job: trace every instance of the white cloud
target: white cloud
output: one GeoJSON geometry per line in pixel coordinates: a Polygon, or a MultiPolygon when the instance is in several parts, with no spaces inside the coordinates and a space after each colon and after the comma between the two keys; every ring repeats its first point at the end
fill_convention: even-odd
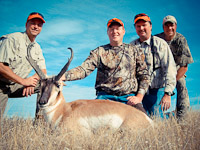
{"type": "Polygon", "coordinates": [[[200,104],[196,104],[196,105],[191,106],[192,110],[196,110],[200,111],[200,104]]]}
{"type": "Polygon", "coordinates": [[[190,101],[195,101],[200,103],[200,96],[195,96],[197,97],[190,97],[190,101]]]}
{"type": "Polygon", "coordinates": [[[138,35],[135,35],[131,37],[130,41],[132,41],[139,38],[138,35]]]}
{"type": "Polygon", "coordinates": [[[66,101],[69,102],[80,99],[94,99],[96,98],[95,91],[96,91],[94,87],[90,87],[77,85],[73,85],[71,86],[67,86],[63,88],[63,94],[65,98],[66,101]]]}
{"type": "Polygon", "coordinates": [[[190,97],[190,104],[192,109],[195,110],[199,110],[200,108],[200,96],[195,96],[197,97],[190,97]]]}
{"type": "Polygon", "coordinates": [[[196,58],[193,58],[195,63],[198,64],[200,64],[200,59],[195,57],[196,58]]]}
{"type": "Polygon", "coordinates": [[[82,21],[78,20],[61,19],[55,19],[51,21],[50,21],[44,25],[43,30],[39,38],[39,39],[44,40],[53,39],[53,40],[57,39],[61,39],[66,36],[69,35],[75,34],[79,34],[83,32],[82,21]]]}

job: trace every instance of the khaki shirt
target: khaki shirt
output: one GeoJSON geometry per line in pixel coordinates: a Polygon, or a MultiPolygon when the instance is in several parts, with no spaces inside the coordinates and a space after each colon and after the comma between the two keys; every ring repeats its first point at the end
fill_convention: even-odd
{"type": "MultiPolygon", "coordinates": [[[[166,41],[169,45],[175,60],[177,67],[178,70],[181,67],[186,66],[186,65],[194,62],[188,45],[187,42],[187,41],[183,35],[179,33],[176,33],[176,34],[172,40],[170,41],[166,41]]],[[[164,32],[162,33],[155,35],[159,37],[161,37],[159,38],[165,39],[165,37],[164,32]]]]}
{"type": "Polygon", "coordinates": [[[135,46],[128,44],[124,44],[120,46],[113,47],[109,44],[98,47],[91,51],[89,56],[82,64],[82,65],[70,70],[66,72],[66,79],[69,81],[82,79],[87,76],[97,68],[97,75],[95,87],[97,91],[104,91],[109,94],[116,95],[124,95],[137,92],[144,95],[148,89],[149,83],[149,77],[146,64],[141,58],[137,51],[135,46]]]}
{"type": "MultiPolygon", "coordinates": [[[[0,62],[7,64],[14,73],[22,78],[26,78],[28,76],[32,69],[31,65],[29,63],[26,58],[27,54],[27,48],[28,46],[31,42],[28,37],[26,33],[27,32],[18,32],[6,35],[5,35],[0,38],[0,62]]],[[[39,65],[40,69],[46,69],[45,61],[43,56],[42,51],[39,45],[36,41],[34,41],[34,45],[31,50],[31,55],[38,65],[39,65]]],[[[0,75],[0,81],[2,81],[8,83],[14,83],[12,82],[0,75]]]]}
{"type": "Polygon", "coordinates": [[[176,73],[177,75],[176,67],[173,56],[170,49],[168,45],[164,40],[157,37],[153,36],[154,48],[155,53],[154,58],[155,68],[156,68],[153,72],[153,55],[151,51],[151,37],[147,40],[141,43],[139,39],[132,41],[131,44],[136,45],[139,50],[140,53],[144,55],[144,58],[147,64],[149,73],[151,77],[150,89],[151,88],[165,88],[164,92],[173,92],[174,88],[175,90],[176,82],[176,73]]]}

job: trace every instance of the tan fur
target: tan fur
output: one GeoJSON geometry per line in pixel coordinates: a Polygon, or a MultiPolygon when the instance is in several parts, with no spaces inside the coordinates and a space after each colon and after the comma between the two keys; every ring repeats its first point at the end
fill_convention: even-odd
{"type": "MultiPolygon", "coordinates": [[[[119,123],[122,119],[122,125],[121,123],[120,128],[127,128],[136,130],[141,129],[147,128],[148,126],[152,125],[152,123],[151,119],[147,117],[144,113],[131,106],[121,103],[108,100],[95,100],[97,99],[89,100],[77,100],[72,102],[66,103],[62,93],[61,91],[55,100],[56,102],[50,104],[56,105],[56,103],[60,102],[60,104],[55,108],[48,112],[48,108],[53,106],[50,106],[47,105],[43,108],[42,109],[45,116],[51,115],[51,113],[55,113],[54,114],[50,119],[45,120],[53,125],[57,125],[65,127],[71,130],[87,130],[86,132],[93,130],[92,126],[94,126],[92,124],[88,123],[91,119],[92,117],[95,121],[95,118],[99,118],[103,119],[110,115],[111,117],[114,116],[118,118],[120,118],[119,123]],[[79,123],[81,118],[84,122],[89,128],[90,129],[83,129],[83,126],[79,123]],[[90,126],[91,125],[91,129],[90,126]]],[[[102,128],[103,126],[103,121],[102,123],[102,128]]],[[[118,120],[114,120],[117,121],[118,123],[118,120]]]]}

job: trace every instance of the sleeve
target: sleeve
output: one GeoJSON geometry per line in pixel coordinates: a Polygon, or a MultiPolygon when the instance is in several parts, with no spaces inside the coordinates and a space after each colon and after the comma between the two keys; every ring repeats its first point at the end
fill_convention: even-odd
{"type": "Polygon", "coordinates": [[[176,82],[176,77],[177,71],[175,62],[171,51],[167,43],[165,41],[162,43],[160,48],[164,50],[162,50],[163,54],[163,57],[161,63],[163,70],[163,75],[165,79],[165,90],[163,91],[168,92],[173,92],[174,88],[175,90],[176,82]]]}
{"type": "Polygon", "coordinates": [[[89,56],[88,57],[82,64],[82,65],[72,69],[66,72],[65,75],[67,81],[79,80],[84,78],[91,74],[96,68],[98,63],[98,48],[95,50],[91,51],[89,56]]]}
{"type": "Polygon", "coordinates": [[[13,38],[1,37],[0,42],[0,62],[5,63],[9,65],[12,60],[13,60],[15,55],[15,51],[16,47],[15,46],[16,44],[14,39],[13,38]]]}
{"type": "Polygon", "coordinates": [[[194,62],[190,51],[189,47],[187,43],[187,39],[186,41],[185,36],[184,38],[183,36],[179,38],[178,45],[178,52],[179,58],[180,56],[179,63],[180,67],[186,66],[186,65],[194,62]]]}
{"type": "Polygon", "coordinates": [[[43,55],[42,50],[39,44],[37,44],[36,47],[36,54],[35,54],[37,58],[36,57],[37,64],[40,68],[41,69],[46,69],[45,60],[43,55]]]}
{"type": "Polygon", "coordinates": [[[150,76],[148,72],[147,66],[144,60],[139,52],[140,51],[137,51],[136,62],[136,76],[138,80],[139,84],[138,93],[143,94],[143,95],[147,92],[150,82],[150,76]]]}

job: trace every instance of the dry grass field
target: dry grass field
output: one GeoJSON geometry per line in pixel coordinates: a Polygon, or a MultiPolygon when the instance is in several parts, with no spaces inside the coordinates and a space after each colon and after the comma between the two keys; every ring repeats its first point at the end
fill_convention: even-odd
{"type": "Polygon", "coordinates": [[[93,134],[92,136],[76,135],[71,132],[67,132],[59,128],[55,129],[51,129],[49,125],[40,122],[36,125],[33,125],[33,119],[24,119],[16,117],[10,118],[4,118],[2,125],[2,136],[0,139],[0,149],[3,150],[200,150],[200,112],[194,111],[190,111],[183,121],[177,123],[177,121],[173,118],[166,120],[159,120],[158,118],[154,118],[154,128],[148,129],[144,131],[133,131],[123,130],[113,133],[105,129],[100,129],[93,134]]]}

